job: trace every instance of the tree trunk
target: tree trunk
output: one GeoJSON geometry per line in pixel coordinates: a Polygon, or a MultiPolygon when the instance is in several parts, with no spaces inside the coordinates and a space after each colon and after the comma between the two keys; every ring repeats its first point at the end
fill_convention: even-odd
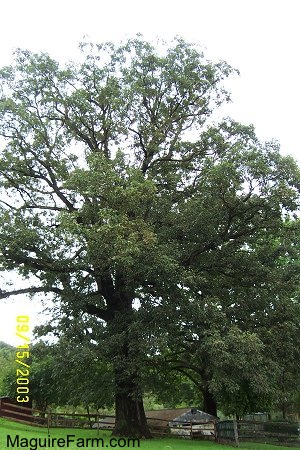
{"type": "Polygon", "coordinates": [[[213,396],[206,386],[202,391],[203,397],[203,411],[216,417],[217,417],[217,404],[213,396]]]}
{"type": "Polygon", "coordinates": [[[90,410],[89,405],[86,405],[86,408],[88,416],[89,425],[92,430],[93,424],[92,420],[91,422],[90,410]]]}
{"type": "Polygon", "coordinates": [[[281,405],[282,417],[285,421],[286,419],[286,415],[287,417],[286,410],[286,404],[284,398],[281,405]]]}
{"type": "Polygon", "coordinates": [[[140,376],[141,351],[140,344],[139,328],[135,322],[135,314],[132,308],[132,301],[124,296],[119,295],[112,320],[109,324],[112,340],[112,360],[114,367],[116,420],[113,435],[118,436],[145,438],[150,438],[151,434],[147,422],[144,410],[140,376]]]}
{"type": "Polygon", "coordinates": [[[139,388],[139,381],[134,379],[133,377],[124,376],[125,368],[123,374],[118,371],[115,376],[115,380],[116,392],[115,396],[116,418],[115,427],[113,431],[113,435],[120,436],[146,438],[150,438],[151,434],[147,422],[144,410],[142,395],[137,392],[139,388]]]}

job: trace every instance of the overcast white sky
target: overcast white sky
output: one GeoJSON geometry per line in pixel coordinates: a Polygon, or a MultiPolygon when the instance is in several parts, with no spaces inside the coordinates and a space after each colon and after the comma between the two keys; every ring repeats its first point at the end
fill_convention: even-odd
{"type": "MultiPolygon", "coordinates": [[[[299,80],[300,0],[186,0],[182,1],[170,0],[112,0],[108,1],[92,0],[79,1],[75,0],[2,0],[0,8],[1,17],[0,40],[0,66],[8,64],[12,59],[12,51],[17,47],[38,51],[47,51],[52,56],[62,61],[75,58],[77,45],[86,36],[90,41],[120,40],[142,32],[147,39],[163,38],[169,40],[177,34],[190,41],[198,43],[204,48],[206,56],[210,59],[223,59],[240,70],[241,75],[230,82],[233,103],[226,106],[224,113],[246,124],[253,123],[261,139],[277,139],[281,144],[283,153],[292,155],[300,161],[299,121],[300,89],[299,80]]],[[[38,305],[23,297],[0,301],[0,339],[14,345],[20,342],[14,338],[16,314],[29,314],[34,325],[42,321],[42,316],[37,318],[38,305]]]]}

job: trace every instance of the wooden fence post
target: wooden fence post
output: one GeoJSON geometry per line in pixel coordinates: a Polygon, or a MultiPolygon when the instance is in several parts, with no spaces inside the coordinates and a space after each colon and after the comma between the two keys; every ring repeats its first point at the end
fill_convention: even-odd
{"type": "Polygon", "coordinates": [[[48,434],[50,434],[51,420],[51,411],[49,411],[47,417],[47,422],[48,434]]]}

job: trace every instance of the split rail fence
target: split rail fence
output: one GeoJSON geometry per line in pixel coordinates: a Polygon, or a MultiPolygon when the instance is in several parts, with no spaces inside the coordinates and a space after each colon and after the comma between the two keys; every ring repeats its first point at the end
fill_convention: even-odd
{"type": "MultiPolygon", "coordinates": [[[[103,430],[112,429],[114,425],[115,416],[96,414],[72,413],[58,413],[49,411],[45,412],[34,408],[27,408],[0,399],[0,417],[7,418],[22,423],[36,426],[52,428],[60,427],[65,428],[95,428],[99,430],[103,430]]],[[[188,422],[184,423],[177,421],[149,417],[147,420],[150,428],[153,435],[157,435],[161,436],[170,435],[182,437],[196,438],[200,436],[214,438],[215,432],[215,422],[188,422]],[[172,421],[172,427],[168,426],[172,421]]]]}
{"type": "MultiPolygon", "coordinates": [[[[258,441],[271,443],[280,441],[298,444],[300,447],[300,423],[285,422],[239,421],[230,420],[205,422],[183,422],[154,418],[147,418],[149,426],[153,435],[158,435],[162,436],[166,435],[190,438],[200,438],[213,439],[221,443],[234,443],[238,447],[240,441],[258,441]]],[[[59,427],[68,428],[95,428],[99,430],[113,429],[115,416],[96,414],[44,412],[34,408],[28,408],[11,403],[0,399],[0,417],[7,418],[18,422],[42,427],[53,428],[59,427]]]]}
{"type": "MultiPolygon", "coordinates": [[[[92,428],[94,424],[99,422],[102,419],[114,418],[116,416],[110,416],[97,414],[71,413],[54,413],[49,411],[45,412],[38,409],[20,406],[13,403],[4,401],[0,399],[0,417],[10,419],[22,423],[37,426],[52,428],[58,427],[69,428],[92,428]]],[[[107,428],[108,422],[103,421],[103,428],[107,428]]]]}

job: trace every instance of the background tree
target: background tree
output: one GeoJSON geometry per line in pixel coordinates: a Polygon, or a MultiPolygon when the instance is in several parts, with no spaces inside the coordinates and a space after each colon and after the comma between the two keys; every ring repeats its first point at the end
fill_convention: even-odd
{"type": "MultiPolygon", "coordinates": [[[[89,413],[91,407],[97,410],[113,407],[113,394],[112,369],[97,358],[97,352],[89,342],[80,342],[74,338],[70,339],[70,334],[67,341],[63,336],[56,344],[47,344],[41,341],[31,346],[30,369],[30,398],[33,402],[35,408],[41,411],[41,416],[49,409],[59,406],[84,406],[89,413]]],[[[16,367],[13,359],[12,365],[4,378],[4,388],[6,395],[15,398],[16,394],[16,367]]]]}
{"type": "Polygon", "coordinates": [[[205,291],[212,274],[220,274],[226,263],[231,271],[240,271],[236,256],[231,264],[231,255],[246,257],[245,249],[272,232],[276,237],[283,225],[282,209],[288,212],[297,209],[299,172],[292,159],[280,156],[276,144],[260,144],[251,128],[227,120],[216,126],[210,126],[208,120],[213,109],[229,98],[221,83],[233,70],[225,63],[211,64],[192,46],[179,39],[169,48],[158,52],[148,43],[138,38],[116,48],[113,44],[83,45],[85,58],[81,64],[61,67],[46,54],[36,55],[26,51],[17,52],[14,65],[1,70],[0,134],[6,141],[0,162],[1,187],[5,194],[2,198],[0,233],[1,263],[5,271],[16,270],[29,284],[22,289],[1,292],[1,297],[22,293],[52,293],[63,313],[75,321],[83,314],[94,315],[100,329],[105,328],[109,357],[114,373],[116,416],[115,434],[125,435],[150,436],[143,408],[141,369],[147,347],[136,304],[140,304],[148,314],[152,309],[170,305],[174,308],[187,298],[199,299],[199,292],[205,291]]]}
{"type": "Polygon", "coordinates": [[[60,381],[59,394],[59,405],[84,406],[89,414],[91,408],[95,410],[106,409],[112,409],[114,401],[113,374],[113,369],[112,364],[107,363],[100,348],[103,344],[103,339],[98,345],[93,339],[93,343],[86,338],[84,340],[78,339],[77,335],[70,339],[70,329],[66,335],[64,335],[55,346],[55,378],[60,381]],[[66,366],[66,358],[70,363],[66,366]]]}
{"type": "Polygon", "coordinates": [[[0,365],[1,369],[0,378],[0,396],[7,396],[8,394],[5,383],[6,376],[15,368],[15,348],[10,345],[4,342],[0,341],[0,365]]]}
{"type": "MultiPolygon", "coordinates": [[[[146,393],[157,402],[155,404],[165,408],[198,407],[202,404],[202,397],[201,392],[188,377],[177,371],[171,370],[167,360],[162,357],[158,361],[158,358],[150,359],[144,369],[143,379],[146,393]]],[[[150,409],[158,409],[157,407],[150,409]]]]}
{"type": "Polygon", "coordinates": [[[152,362],[162,374],[176,371],[189,377],[198,391],[202,393],[203,398],[202,409],[217,416],[217,406],[225,413],[240,416],[258,410],[273,410],[278,404],[278,400],[284,396],[286,403],[294,397],[299,371],[298,339],[300,323],[299,318],[299,253],[298,248],[299,222],[287,220],[281,230],[281,234],[275,241],[272,233],[256,241],[225,258],[219,252],[218,265],[212,266],[203,280],[200,292],[180,303],[162,307],[152,311],[152,318],[157,313],[155,318],[157,333],[153,348],[152,362]],[[167,313],[170,317],[170,321],[161,320],[167,313]],[[167,307],[169,311],[162,314],[162,309],[167,307]],[[282,385],[284,378],[287,382],[282,385]]]}

